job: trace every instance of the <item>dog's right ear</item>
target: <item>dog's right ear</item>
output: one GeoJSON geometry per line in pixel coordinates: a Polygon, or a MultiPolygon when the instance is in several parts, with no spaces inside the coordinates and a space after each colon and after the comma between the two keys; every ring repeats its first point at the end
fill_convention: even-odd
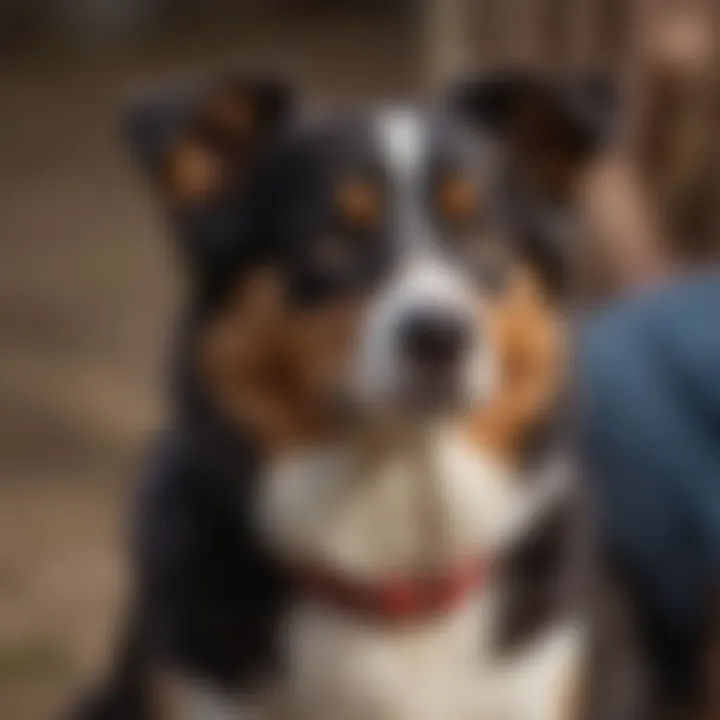
{"type": "Polygon", "coordinates": [[[208,201],[228,187],[235,190],[245,182],[257,157],[289,119],[293,105],[292,92],[287,84],[273,78],[261,78],[234,73],[229,73],[199,87],[174,89],[137,99],[131,105],[126,117],[126,128],[131,144],[161,195],[174,208],[181,208],[208,201]]]}
{"type": "Polygon", "coordinates": [[[451,112],[469,124],[507,141],[518,151],[530,155],[545,154],[564,159],[569,163],[579,165],[590,159],[609,142],[615,129],[617,113],[617,98],[615,86],[604,76],[591,74],[563,77],[547,77],[532,71],[520,69],[507,69],[457,83],[448,93],[448,104],[451,112]]]}
{"type": "Polygon", "coordinates": [[[584,173],[591,164],[612,142],[617,122],[617,98],[614,86],[605,76],[585,72],[568,76],[551,76],[532,70],[510,68],[460,82],[450,89],[446,102],[448,111],[468,126],[503,144],[506,166],[507,192],[513,214],[509,219],[517,241],[528,259],[538,270],[555,296],[560,297],[569,285],[571,249],[567,229],[578,205],[578,193],[584,173]]]}

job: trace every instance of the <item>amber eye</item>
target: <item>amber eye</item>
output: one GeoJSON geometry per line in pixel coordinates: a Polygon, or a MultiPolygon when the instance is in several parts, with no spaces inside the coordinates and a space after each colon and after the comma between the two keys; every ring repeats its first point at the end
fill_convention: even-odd
{"type": "Polygon", "coordinates": [[[382,213],[382,201],[379,188],[371,182],[364,179],[349,179],[340,183],[336,189],[335,202],[336,208],[341,218],[352,225],[364,229],[371,229],[377,227],[380,222],[382,213]]]}
{"type": "Polygon", "coordinates": [[[164,181],[173,200],[182,203],[190,203],[202,200],[210,196],[221,187],[225,179],[224,167],[220,159],[207,148],[196,142],[188,140],[180,143],[170,155],[164,171],[164,181]]]}
{"type": "Polygon", "coordinates": [[[437,191],[437,203],[439,212],[442,218],[454,223],[468,222],[475,218],[479,210],[480,200],[477,188],[469,179],[459,175],[451,175],[442,179],[437,191]]]}

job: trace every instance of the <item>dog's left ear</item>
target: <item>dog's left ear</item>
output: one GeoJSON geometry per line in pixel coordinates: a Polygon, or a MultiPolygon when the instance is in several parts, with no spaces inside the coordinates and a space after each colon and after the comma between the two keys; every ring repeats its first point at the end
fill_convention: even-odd
{"type": "Polygon", "coordinates": [[[530,71],[508,70],[459,82],[448,93],[449,111],[477,129],[506,142],[516,167],[524,166],[535,174],[534,181],[550,194],[562,194],[575,179],[578,171],[608,144],[614,134],[616,113],[616,94],[613,86],[606,78],[599,76],[582,76],[562,78],[547,77],[530,71]]]}
{"type": "Polygon", "coordinates": [[[125,120],[126,129],[133,149],[165,200],[176,206],[206,201],[221,190],[223,186],[243,180],[256,156],[285,123],[294,105],[293,94],[287,84],[275,78],[266,78],[230,72],[193,87],[171,88],[136,99],[130,104],[125,120]]]}
{"type": "Polygon", "coordinates": [[[225,288],[250,268],[258,250],[250,234],[250,189],[260,167],[295,117],[297,104],[291,86],[283,80],[235,72],[227,72],[198,82],[153,92],[130,103],[125,115],[125,131],[134,152],[168,214],[191,284],[201,296],[223,296],[225,288]]]}

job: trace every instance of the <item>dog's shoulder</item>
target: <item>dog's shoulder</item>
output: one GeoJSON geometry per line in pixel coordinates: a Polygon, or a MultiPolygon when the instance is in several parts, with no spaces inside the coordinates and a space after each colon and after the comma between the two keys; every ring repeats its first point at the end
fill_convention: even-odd
{"type": "Polygon", "coordinates": [[[146,652],[159,661],[226,685],[241,684],[272,661],[277,622],[289,595],[281,575],[263,550],[244,517],[257,474],[253,462],[233,464],[212,463],[204,450],[189,442],[184,433],[174,433],[161,440],[139,489],[133,513],[134,527],[133,540],[139,613],[146,652]]]}
{"type": "Polygon", "coordinates": [[[148,562],[157,562],[164,565],[182,557],[183,563],[190,559],[188,555],[194,540],[205,534],[205,530],[215,527],[223,504],[219,502],[216,479],[211,468],[204,467],[199,453],[191,446],[184,442],[185,438],[180,433],[167,433],[153,448],[137,488],[132,508],[133,550],[144,568],[148,562]]]}

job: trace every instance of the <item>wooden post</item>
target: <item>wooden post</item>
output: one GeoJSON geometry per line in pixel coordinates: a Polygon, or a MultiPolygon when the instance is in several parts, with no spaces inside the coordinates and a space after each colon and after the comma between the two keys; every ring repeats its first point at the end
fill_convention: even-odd
{"type": "Polygon", "coordinates": [[[504,29],[506,34],[505,41],[508,48],[510,61],[524,66],[536,65],[545,61],[542,45],[543,43],[545,16],[545,3],[541,0],[506,0],[505,7],[504,29]]]}
{"type": "Polygon", "coordinates": [[[571,14],[569,39],[570,45],[570,56],[573,66],[577,68],[586,68],[594,63],[596,47],[596,34],[598,30],[599,10],[599,3],[595,0],[575,0],[568,7],[571,14]]]}
{"type": "Polygon", "coordinates": [[[437,92],[450,80],[465,72],[469,71],[474,64],[469,49],[469,39],[470,11],[469,0],[423,0],[420,9],[423,34],[422,41],[424,49],[425,71],[425,87],[431,92],[437,92]]]}

